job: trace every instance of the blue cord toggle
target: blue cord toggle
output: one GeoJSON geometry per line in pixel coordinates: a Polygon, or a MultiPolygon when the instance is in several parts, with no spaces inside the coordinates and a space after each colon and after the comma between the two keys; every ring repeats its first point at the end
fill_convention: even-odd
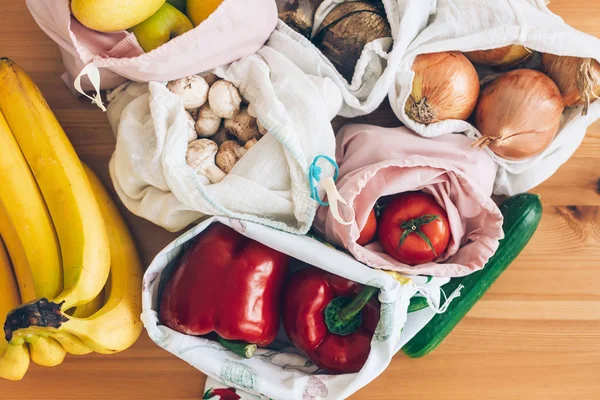
{"type": "Polygon", "coordinates": [[[322,168],[317,165],[317,162],[322,158],[326,160],[334,166],[335,170],[334,181],[338,179],[339,169],[337,163],[331,158],[325,155],[318,155],[313,161],[309,168],[309,174],[308,172],[309,181],[311,192],[311,197],[315,200],[322,206],[329,206],[329,202],[322,202],[318,194],[318,183],[321,179],[322,168]]]}

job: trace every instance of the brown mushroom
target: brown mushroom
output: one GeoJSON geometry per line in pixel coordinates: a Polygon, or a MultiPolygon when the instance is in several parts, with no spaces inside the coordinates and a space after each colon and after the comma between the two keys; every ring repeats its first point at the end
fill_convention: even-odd
{"type": "Polygon", "coordinates": [[[243,108],[236,116],[230,119],[226,119],[224,122],[224,126],[227,132],[237,137],[240,141],[246,142],[251,139],[261,137],[256,118],[254,118],[248,113],[247,108],[243,108]]]}
{"type": "Polygon", "coordinates": [[[257,138],[253,138],[246,142],[244,146],[245,149],[248,150],[255,145],[258,141],[258,139],[257,138]]]}
{"type": "Polygon", "coordinates": [[[240,158],[246,153],[246,149],[233,140],[228,140],[223,142],[219,148],[219,150],[215,158],[216,164],[220,169],[226,173],[229,173],[240,158]]]}

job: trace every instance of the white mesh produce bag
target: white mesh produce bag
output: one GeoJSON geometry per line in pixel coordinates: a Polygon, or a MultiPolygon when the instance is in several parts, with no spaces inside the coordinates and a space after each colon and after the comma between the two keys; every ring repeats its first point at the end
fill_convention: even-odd
{"type": "Polygon", "coordinates": [[[355,260],[350,256],[307,236],[299,236],[275,230],[258,224],[219,217],[213,217],[201,223],[178,238],[159,253],[146,271],[143,282],[143,308],[142,319],[151,339],[160,346],[226,386],[236,388],[239,395],[242,391],[271,399],[302,400],[309,398],[334,399],[346,398],[380,375],[406,340],[400,336],[406,321],[409,300],[418,291],[427,295],[432,308],[439,309],[439,287],[447,282],[448,278],[439,278],[428,281],[424,276],[407,278],[400,275],[393,276],[385,272],[369,268],[355,260]],[[259,349],[251,359],[243,359],[215,342],[201,337],[188,336],[158,324],[159,289],[169,277],[161,275],[164,269],[177,261],[186,244],[210,225],[218,222],[227,225],[244,235],[297,259],[351,280],[381,288],[379,299],[382,303],[379,323],[372,340],[370,355],[364,367],[356,374],[327,375],[320,372],[318,368],[280,334],[270,349],[259,349]]]}
{"type": "MultiPolygon", "coordinates": [[[[535,51],[560,55],[600,59],[600,40],[570,27],[548,9],[545,0],[424,0],[420,2],[423,11],[434,9],[427,26],[410,45],[396,73],[396,81],[389,93],[390,102],[398,118],[408,127],[424,137],[433,137],[449,133],[463,133],[474,140],[482,136],[469,122],[454,120],[448,120],[428,125],[416,123],[405,114],[404,107],[412,89],[413,74],[411,67],[417,55],[421,54],[455,50],[466,51],[491,49],[513,44],[520,44],[535,51]]],[[[512,195],[529,190],[550,177],[574,152],[583,140],[587,127],[600,116],[600,100],[590,105],[587,116],[582,116],[582,107],[568,108],[564,111],[559,132],[549,147],[540,155],[521,161],[509,161],[486,149],[499,166],[494,189],[495,194],[512,195]]],[[[536,57],[532,58],[531,66],[536,68],[536,57]]],[[[481,77],[484,69],[478,68],[481,77]]]]}
{"type": "MultiPolygon", "coordinates": [[[[278,50],[308,74],[329,78],[339,87],[345,103],[339,114],[345,117],[352,117],[371,113],[382,103],[394,81],[396,71],[409,44],[425,25],[430,11],[429,4],[423,0],[382,0],[392,32],[392,39],[378,39],[366,45],[356,66],[352,81],[348,82],[318,48],[305,37],[291,29],[281,21],[267,42],[268,45],[278,50]]],[[[339,4],[352,0],[324,0],[316,11],[313,29],[313,36],[317,33],[321,24],[329,12],[339,4]]]]}
{"type": "MultiPolygon", "coordinates": [[[[334,134],[330,122],[341,106],[342,100],[338,88],[327,78],[307,75],[287,59],[268,45],[256,53],[231,64],[214,70],[215,74],[232,82],[252,105],[261,123],[269,132],[239,160],[231,172],[220,183],[209,185],[205,177],[197,175],[186,163],[188,117],[180,98],[168,90],[164,83],[132,84],[118,88],[110,97],[108,116],[117,137],[117,146],[110,163],[111,176],[118,195],[127,208],[136,214],[172,231],[180,230],[205,215],[223,215],[262,223],[286,231],[304,234],[311,226],[318,204],[311,196],[309,181],[309,167],[317,156],[322,155],[333,158],[335,146],[334,134]]],[[[333,176],[333,166],[323,163],[323,177],[333,176]]],[[[324,196],[325,191],[321,188],[318,195],[324,196]]]]}

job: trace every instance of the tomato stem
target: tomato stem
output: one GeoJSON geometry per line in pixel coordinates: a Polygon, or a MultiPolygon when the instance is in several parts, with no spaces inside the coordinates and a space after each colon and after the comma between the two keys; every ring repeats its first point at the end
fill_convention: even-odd
{"type": "Polygon", "coordinates": [[[410,233],[415,233],[423,239],[428,245],[436,257],[438,256],[429,238],[422,232],[421,227],[435,220],[441,219],[438,215],[432,214],[426,214],[421,217],[405,221],[399,226],[404,230],[398,244],[397,252],[410,233]]]}

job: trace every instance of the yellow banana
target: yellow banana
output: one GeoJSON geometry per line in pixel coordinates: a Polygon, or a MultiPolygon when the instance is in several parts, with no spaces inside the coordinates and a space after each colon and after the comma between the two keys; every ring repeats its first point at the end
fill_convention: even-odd
{"type": "Polygon", "coordinates": [[[85,355],[89,354],[93,352],[91,348],[84,344],[78,337],[63,330],[63,331],[56,332],[51,334],[52,338],[59,342],[66,352],[72,355],[85,355]]]}
{"type": "MultiPolygon", "coordinates": [[[[0,377],[5,379],[14,380],[20,380],[25,374],[28,369],[30,362],[30,358],[28,348],[26,344],[16,345],[10,345],[1,334],[0,337],[0,366],[0,377]]],[[[0,316],[3,317],[12,309],[20,304],[20,298],[16,283],[7,253],[1,240],[0,241],[0,316]]]]}
{"type": "Polygon", "coordinates": [[[130,234],[116,207],[99,181],[86,166],[86,171],[105,219],[109,239],[111,259],[110,292],[105,305],[89,318],[77,318],[69,316],[62,312],[59,305],[41,300],[34,304],[28,304],[13,312],[9,317],[5,326],[6,337],[24,338],[30,335],[39,336],[50,334],[54,337],[64,332],[79,338],[87,346],[97,353],[110,354],[124,350],[132,345],[140,335],[143,326],[139,318],[141,311],[141,278],[142,272],[141,263],[130,234]]]}
{"type": "MultiPolygon", "coordinates": [[[[11,257],[14,270],[16,276],[20,294],[22,301],[30,301],[36,299],[36,293],[34,287],[34,278],[28,265],[27,252],[22,244],[19,240],[15,228],[9,221],[8,215],[2,202],[0,202],[0,234],[4,239],[7,248],[11,257]]],[[[28,359],[31,354],[31,359],[36,363],[43,366],[55,366],[61,363],[64,359],[66,352],[54,339],[46,336],[42,337],[35,335],[26,335],[11,344],[21,345],[29,341],[28,359]]],[[[3,318],[9,313],[10,309],[5,313],[1,314],[3,318]]],[[[18,307],[22,303],[18,302],[12,308],[18,307]]],[[[31,244],[35,245],[35,241],[31,244]]]]}
{"type": "Polygon", "coordinates": [[[86,318],[91,316],[101,309],[104,304],[105,296],[104,294],[105,290],[103,290],[90,302],[76,307],[72,313],[70,313],[73,317],[82,318],[86,318]]]}
{"type": "Polygon", "coordinates": [[[30,362],[30,356],[27,344],[15,345],[8,344],[8,346],[0,359],[0,378],[14,381],[21,380],[29,368],[30,362]]]}
{"type": "MultiPolygon", "coordinates": [[[[76,355],[86,355],[92,353],[92,350],[87,346],[77,337],[64,331],[56,333],[51,336],[60,343],[69,354],[76,355]]],[[[69,310],[68,314],[74,317],[81,318],[86,318],[91,316],[102,308],[104,304],[105,297],[107,290],[106,286],[93,301],[69,310]]],[[[108,282],[110,282],[110,276],[108,282]]]]}
{"type": "MultiPolygon", "coordinates": [[[[7,246],[12,259],[23,302],[32,301],[39,297],[52,298],[56,297],[62,289],[62,268],[58,240],[49,213],[34,177],[3,115],[0,111],[0,146],[2,153],[0,160],[0,180],[4,189],[0,192],[0,234],[6,238],[7,246]]],[[[31,359],[38,364],[46,366],[54,366],[62,363],[67,352],[52,338],[32,338],[30,349],[31,359]]]]}
{"type": "Polygon", "coordinates": [[[33,337],[29,345],[31,360],[38,365],[46,367],[53,367],[61,364],[64,360],[66,355],[66,351],[58,341],[50,337],[33,337]]]}
{"type": "Polygon", "coordinates": [[[108,240],[102,216],[81,163],[67,137],[35,84],[23,70],[7,58],[0,58],[0,110],[4,115],[33,173],[45,200],[56,230],[61,247],[64,278],[63,291],[56,297],[51,299],[56,306],[65,310],[92,301],[102,289],[108,277],[110,262],[108,240]]]}
{"type": "Polygon", "coordinates": [[[23,262],[13,264],[17,278],[29,276],[33,278],[33,298],[25,298],[23,302],[33,300],[36,296],[51,298],[56,297],[62,289],[62,268],[58,240],[49,214],[34,177],[2,113],[0,111],[0,148],[2,152],[0,159],[0,180],[2,187],[0,194],[0,200],[5,212],[6,224],[10,225],[11,238],[16,242],[20,242],[19,249],[23,262]]]}

